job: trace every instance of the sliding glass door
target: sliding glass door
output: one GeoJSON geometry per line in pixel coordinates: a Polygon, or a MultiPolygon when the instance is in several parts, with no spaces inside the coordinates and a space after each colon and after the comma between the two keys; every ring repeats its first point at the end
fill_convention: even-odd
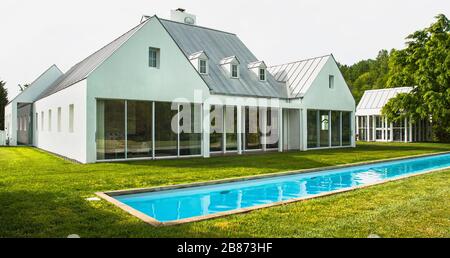
{"type": "Polygon", "coordinates": [[[307,134],[308,148],[329,147],[350,146],[352,134],[351,125],[351,112],[346,111],[312,110],[307,110],[307,134]]]}
{"type": "Polygon", "coordinates": [[[224,124],[226,136],[226,151],[237,151],[237,107],[233,106],[226,106],[225,109],[225,119],[224,124]]]}
{"type": "Polygon", "coordinates": [[[257,150],[262,149],[261,134],[260,125],[259,121],[261,118],[261,114],[259,114],[258,109],[257,107],[246,107],[245,110],[245,150],[257,150]]]}
{"type": "Polygon", "coordinates": [[[179,138],[180,144],[180,155],[201,155],[201,104],[179,104],[180,116],[178,119],[180,124],[180,134],[179,138]]]}
{"type": "Polygon", "coordinates": [[[125,101],[121,100],[97,100],[97,130],[96,134],[97,150],[97,160],[112,159],[121,159],[125,158],[125,101]]]}
{"type": "Polygon", "coordinates": [[[127,158],[152,157],[152,102],[140,101],[127,101],[127,158]]]}
{"type": "Polygon", "coordinates": [[[168,102],[155,102],[155,156],[159,157],[166,156],[178,156],[178,144],[177,140],[178,138],[176,124],[172,129],[172,120],[177,114],[177,107],[174,111],[172,108],[172,103],[168,102]]]}

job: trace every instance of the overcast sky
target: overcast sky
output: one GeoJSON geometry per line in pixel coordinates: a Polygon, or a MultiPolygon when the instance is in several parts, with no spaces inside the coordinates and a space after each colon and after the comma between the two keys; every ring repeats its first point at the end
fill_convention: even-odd
{"type": "Polygon", "coordinates": [[[193,0],[189,1],[173,0],[131,0],[125,1],[103,0],[0,0],[0,80],[6,80],[10,99],[19,93],[17,84],[30,83],[53,63],[65,72],[72,66],[128,30],[139,22],[142,14],[155,15],[164,18],[169,18],[170,9],[181,7],[197,16],[197,24],[236,33],[258,58],[271,65],[332,53],[339,62],[349,64],[368,58],[374,58],[380,49],[403,48],[405,38],[408,34],[431,24],[438,13],[450,15],[450,0],[286,0],[245,0],[193,0]]]}

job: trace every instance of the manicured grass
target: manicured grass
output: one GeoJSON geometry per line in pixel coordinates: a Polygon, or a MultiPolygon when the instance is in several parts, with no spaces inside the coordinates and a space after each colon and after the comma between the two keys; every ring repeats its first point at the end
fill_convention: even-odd
{"type": "Polygon", "coordinates": [[[33,148],[21,147],[5,147],[0,149],[0,237],[65,237],[70,234],[78,234],[82,237],[366,237],[371,233],[386,237],[450,237],[450,170],[423,175],[336,195],[210,220],[170,227],[156,228],[148,225],[105,201],[89,202],[84,199],[95,196],[93,192],[185,183],[333,165],[444,151],[450,151],[450,145],[425,143],[401,144],[358,144],[356,149],[340,149],[223,157],[204,159],[165,160],[82,165],[72,163],[33,148]]]}

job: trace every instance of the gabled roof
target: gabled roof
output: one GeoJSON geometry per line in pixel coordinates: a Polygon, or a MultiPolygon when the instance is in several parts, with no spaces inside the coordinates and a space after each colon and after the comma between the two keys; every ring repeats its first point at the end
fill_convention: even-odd
{"type": "Polygon", "coordinates": [[[40,88],[39,89],[37,90],[42,90],[41,88],[44,87],[50,87],[52,83],[52,81],[57,79],[57,78],[63,74],[62,72],[57,65],[53,64],[48,68],[41,74],[31,83],[16,96],[11,100],[7,103],[9,104],[17,100],[22,102],[24,98],[28,99],[27,102],[32,102],[36,100],[38,98],[39,92],[34,91],[34,93],[30,93],[30,90],[33,91],[32,89],[36,87],[40,88]],[[50,82],[47,80],[51,80],[50,82]]]}
{"type": "Polygon", "coordinates": [[[303,60],[280,65],[272,66],[268,68],[269,73],[273,75],[277,81],[281,82],[285,82],[288,88],[290,93],[290,97],[295,98],[302,97],[306,93],[321,70],[329,58],[333,58],[332,55],[327,55],[303,60]]]}
{"type": "Polygon", "coordinates": [[[240,64],[240,63],[239,59],[235,56],[229,56],[231,57],[226,57],[220,60],[220,65],[226,65],[224,64],[234,63],[232,62],[239,64],[240,64]]]}
{"type": "Polygon", "coordinates": [[[408,93],[412,91],[413,87],[398,87],[396,88],[387,88],[383,89],[369,90],[365,91],[357,107],[356,111],[356,115],[380,115],[382,109],[387,102],[392,98],[396,96],[400,93],[408,93]]]}
{"type": "Polygon", "coordinates": [[[194,53],[189,56],[188,58],[191,60],[199,58],[203,56],[208,59],[209,59],[209,58],[204,51],[200,51],[195,53],[194,53]]]}
{"type": "Polygon", "coordinates": [[[124,34],[117,38],[113,41],[97,51],[92,54],[80,62],[76,64],[71,68],[64,74],[59,77],[51,86],[38,97],[38,99],[41,99],[66,88],[84,79],[94,70],[110,56],[124,43],[136,32],[146,24],[149,19],[147,19],[124,34]]]}
{"type": "Polygon", "coordinates": [[[210,89],[211,93],[215,94],[264,97],[283,98],[287,98],[287,92],[284,84],[278,82],[270,75],[267,76],[267,81],[259,81],[252,72],[247,69],[247,65],[258,60],[253,54],[242,42],[235,34],[198,26],[181,23],[163,19],[159,19],[169,34],[174,40],[186,57],[188,57],[192,54],[202,50],[208,53],[209,61],[209,71],[208,75],[200,75],[210,89]],[[224,72],[220,65],[223,58],[236,56],[239,60],[241,64],[239,68],[240,77],[237,79],[230,79],[224,72]]]}
{"type": "Polygon", "coordinates": [[[254,62],[248,64],[248,69],[259,68],[267,68],[267,67],[264,61],[258,61],[254,62]]]}

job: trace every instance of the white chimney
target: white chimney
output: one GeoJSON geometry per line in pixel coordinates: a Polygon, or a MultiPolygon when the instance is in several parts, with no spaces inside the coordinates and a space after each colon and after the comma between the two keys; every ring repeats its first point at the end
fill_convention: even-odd
{"type": "Polygon", "coordinates": [[[174,21],[178,22],[183,23],[194,25],[196,24],[196,16],[185,12],[185,9],[179,8],[175,10],[171,10],[171,20],[174,21]]]}

